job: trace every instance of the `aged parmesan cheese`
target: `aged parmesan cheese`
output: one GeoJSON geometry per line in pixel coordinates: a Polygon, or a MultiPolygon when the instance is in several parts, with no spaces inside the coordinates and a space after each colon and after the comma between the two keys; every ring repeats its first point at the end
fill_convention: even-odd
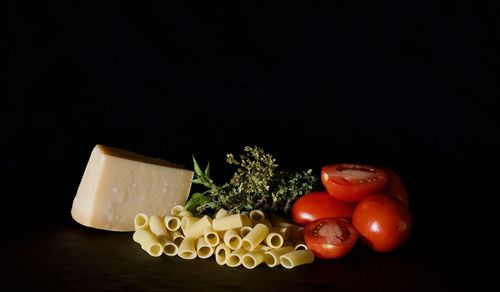
{"type": "Polygon", "coordinates": [[[169,214],[171,208],[175,205],[180,204],[184,205],[189,194],[194,173],[178,165],[162,160],[147,157],[127,151],[109,147],[97,145],[92,152],[73,202],[71,213],[73,218],[82,225],[100,229],[115,231],[134,231],[134,216],[138,213],[162,216],[169,214]]]}

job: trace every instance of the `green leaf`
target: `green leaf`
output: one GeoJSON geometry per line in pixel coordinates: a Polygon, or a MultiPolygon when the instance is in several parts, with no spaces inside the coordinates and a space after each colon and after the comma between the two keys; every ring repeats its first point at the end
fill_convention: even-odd
{"type": "Polygon", "coordinates": [[[209,166],[210,168],[210,161],[209,163],[208,161],[207,166],[205,170],[205,175],[206,177],[210,177],[210,171],[209,166]]]}
{"type": "Polygon", "coordinates": [[[193,157],[194,170],[197,176],[202,176],[204,175],[195,158],[193,154],[192,158],[193,157]]]}
{"type": "Polygon", "coordinates": [[[192,213],[196,213],[196,208],[210,201],[210,198],[206,196],[205,197],[202,193],[196,192],[198,193],[193,193],[190,199],[186,202],[185,207],[186,210],[192,213]]]}

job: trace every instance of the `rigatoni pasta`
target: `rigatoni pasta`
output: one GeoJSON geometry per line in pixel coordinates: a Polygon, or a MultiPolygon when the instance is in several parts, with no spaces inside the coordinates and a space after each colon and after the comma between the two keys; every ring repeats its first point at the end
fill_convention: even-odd
{"type": "Polygon", "coordinates": [[[204,237],[199,237],[196,241],[196,250],[198,257],[204,259],[208,258],[213,254],[214,250],[212,246],[211,246],[206,242],[204,237]]]}
{"type": "Polygon", "coordinates": [[[272,217],[271,218],[278,226],[274,225],[266,218],[264,213],[258,210],[239,214],[229,214],[227,210],[221,209],[212,218],[206,215],[200,218],[194,216],[182,206],[178,205],[171,209],[171,214],[161,218],[154,215],[149,217],[144,214],[137,214],[134,218],[134,223],[136,230],[133,236],[134,241],[138,242],[144,250],[153,256],[159,256],[163,253],[168,256],[178,256],[184,259],[209,258],[214,255],[217,264],[232,267],[243,266],[248,269],[252,269],[263,263],[270,267],[281,265],[287,269],[304,264],[312,262],[314,257],[310,251],[300,249],[307,248],[303,241],[303,228],[272,217]]]}
{"type": "Polygon", "coordinates": [[[264,256],[264,260],[266,264],[270,267],[272,267],[280,265],[280,257],[285,254],[294,251],[294,248],[291,246],[287,246],[276,249],[273,249],[265,252],[264,256]]]}
{"type": "Polygon", "coordinates": [[[140,213],[138,214],[136,214],[134,218],[134,224],[135,230],[149,230],[149,218],[146,214],[140,213]]]}
{"type": "Polygon", "coordinates": [[[222,265],[223,265],[226,263],[226,259],[229,254],[231,253],[231,249],[226,245],[223,243],[222,243],[218,245],[215,251],[215,256],[217,264],[222,265]]]}
{"type": "Polygon", "coordinates": [[[141,248],[151,255],[152,256],[156,257],[160,256],[163,252],[163,247],[157,239],[153,233],[147,230],[141,230],[139,229],[134,232],[133,236],[133,240],[141,245],[141,248]]]}
{"type": "Polygon", "coordinates": [[[267,226],[263,224],[259,223],[260,224],[255,225],[251,231],[243,238],[243,243],[242,245],[245,250],[250,251],[254,250],[256,246],[257,246],[265,239],[269,232],[269,230],[267,226]]]}
{"type": "Polygon", "coordinates": [[[212,222],[213,229],[217,231],[225,231],[231,229],[236,229],[245,226],[243,216],[239,214],[235,214],[233,215],[225,216],[223,217],[214,219],[212,222]]]}
{"type": "Polygon", "coordinates": [[[193,238],[185,238],[181,243],[179,247],[178,253],[179,257],[183,258],[184,259],[192,259],[196,258],[197,255],[195,247],[195,242],[193,238]]]}
{"type": "Polygon", "coordinates": [[[172,231],[178,231],[181,225],[181,219],[180,221],[179,217],[173,216],[165,216],[164,219],[164,223],[166,227],[167,230],[172,231]]]}
{"type": "Polygon", "coordinates": [[[312,263],[314,260],[314,256],[312,252],[308,250],[296,250],[285,254],[280,257],[280,262],[282,266],[288,269],[290,269],[300,265],[312,263]]]}
{"type": "Polygon", "coordinates": [[[158,216],[154,215],[149,217],[149,224],[150,230],[157,238],[160,243],[164,246],[166,245],[167,240],[169,240],[169,237],[167,231],[163,222],[158,216]]]}

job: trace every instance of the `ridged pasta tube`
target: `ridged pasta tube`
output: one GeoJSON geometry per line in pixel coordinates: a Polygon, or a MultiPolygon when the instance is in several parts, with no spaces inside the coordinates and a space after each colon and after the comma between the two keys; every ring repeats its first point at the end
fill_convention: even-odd
{"type": "Polygon", "coordinates": [[[172,216],[165,216],[164,219],[164,223],[166,227],[167,230],[172,231],[178,231],[181,225],[181,219],[178,218],[180,217],[172,216]]]}
{"type": "Polygon", "coordinates": [[[242,245],[242,240],[238,233],[234,229],[230,229],[225,232],[223,240],[226,245],[233,250],[235,250],[239,249],[242,245]]]}
{"type": "Polygon", "coordinates": [[[265,242],[267,245],[268,246],[274,249],[279,248],[283,245],[284,240],[282,235],[279,233],[274,232],[270,232],[266,237],[265,242]]]}
{"type": "Polygon", "coordinates": [[[185,211],[185,210],[184,206],[180,205],[177,205],[171,208],[171,215],[174,216],[180,216],[181,213],[185,211]]]}
{"type": "Polygon", "coordinates": [[[151,232],[147,230],[136,230],[133,235],[133,240],[141,245],[141,248],[151,255],[152,256],[156,257],[160,256],[163,252],[163,247],[157,239],[155,235],[151,232]]]}
{"type": "Polygon", "coordinates": [[[159,242],[164,246],[166,245],[167,240],[169,240],[169,236],[167,231],[163,222],[158,216],[154,215],[149,217],[149,226],[152,233],[155,234],[159,242]]]}
{"type": "Polygon", "coordinates": [[[228,246],[223,243],[220,243],[216,248],[215,252],[215,256],[217,264],[222,265],[226,264],[226,260],[229,255],[232,251],[231,250],[228,246]]]}
{"type": "Polygon", "coordinates": [[[287,246],[276,249],[270,250],[265,252],[264,256],[264,260],[266,264],[270,267],[274,267],[280,265],[280,257],[285,254],[294,251],[294,248],[291,246],[287,246]]]}
{"type": "Polygon", "coordinates": [[[263,221],[265,218],[266,220],[265,216],[264,212],[263,212],[260,210],[251,210],[249,214],[250,219],[254,222],[258,222],[256,223],[263,221]]]}
{"type": "Polygon", "coordinates": [[[209,217],[205,215],[201,219],[194,223],[188,225],[186,229],[184,231],[184,235],[189,238],[193,238],[196,239],[203,236],[204,234],[205,229],[206,229],[212,226],[212,221],[209,217]]]}
{"type": "Polygon", "coordinates": [[[140,213],[138,214],[136,214],[134,218],[134,224],[135,230],[149,230],[149,218],[146,214],[140,213]]]}
{"type": "Polygon", "coordinates": [[[248,269],[252,269],[264,262],[264,250],[260,249],[254,249],[256,250],[246,253],[248,254],[243,255],[242,260],[241,260],[244,267],[248,269]]]}
{"type": "Polygon", "coordinates": [[[242,246],[245,250],[250,251],[254,250],[256,246],[257,246],[263,241],[264,241],[269,232],[269,230],[267,226],[263,224],[259,223],[259,224],[255,225],[251,231],[243,238],[243,241],[242,246]]]}
{"type": "Polygon", "coordinates": [[[199,237],[196,241],[196,250],[198,257],[204,259],[208,258],[212,255],[214,251],[213,247],[208,244],[205,240],[204,237],[199,237]]]}
{"type": "Polygon", "coordinates": [[[210,226],[204,230],[203,236],[208,244],[213,247],[217,246],[220,242],[219,234],[214,230],[212,226],[210,226]]]}
{"type": "Polygon", "coordinates": [[[178,256],[184,259],[192,259],[196,258],[197,255],[195,247],[195,242],[193,238],[185,238],[181,243],[179,247],[178,256]]]}
{"type": "Polygon", "coordinates": [[[219,218],[215,219],[212,221],[213,229],[217,231],[223,231],[231,229],[236,229],[245,226],[243,216],[239,214],[235,214],[233,215],[226,216],[219,218]]]}
{"type": "Polygon", "coordinates": [[[243,256],[248,252],[243,249],[239,249],[232,252],[227,256],[226,261],[226,265],[230,267],[236,267],[240,265],[241,265],[241,261],[243,256]]]}
{"type": "Polygon", "coordinates": [[[312,262],[314,261],[314,256],[312,252],[308,250],[297,250],[290,252],[281,256],[280,258],[280,262],[282,266],[288,269],[290,269],[300,265],[313,263],[312,262]]]}

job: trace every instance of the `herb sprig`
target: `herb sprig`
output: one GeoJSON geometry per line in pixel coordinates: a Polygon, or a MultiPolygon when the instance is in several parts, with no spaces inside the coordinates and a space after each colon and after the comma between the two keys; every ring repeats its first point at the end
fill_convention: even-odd
{"type": "Polygon", "coordinates": [[[314,189],[316,181],[311,169],[304,171],[292,173],[278,170],[273,156],[265,152],[262,148],[245,146],[243,153],[236,157],[232,154],[227,154],[226,163],[238,167],[229,181],[221,185],[217,185],[210,177],[210,167],[209,162],[203,172],[193,155],[193,160],[195,175],[194,184],[202,185],[207,190],[193,193],[184,207],[194,214],[199,214],[218,210],[223,207],[232,213],[238,213],[247,210],[259,209],[266,212],[270,211],[285,214],[289,212],[294,201],[304,194],[310,192],[314,189]]]}

